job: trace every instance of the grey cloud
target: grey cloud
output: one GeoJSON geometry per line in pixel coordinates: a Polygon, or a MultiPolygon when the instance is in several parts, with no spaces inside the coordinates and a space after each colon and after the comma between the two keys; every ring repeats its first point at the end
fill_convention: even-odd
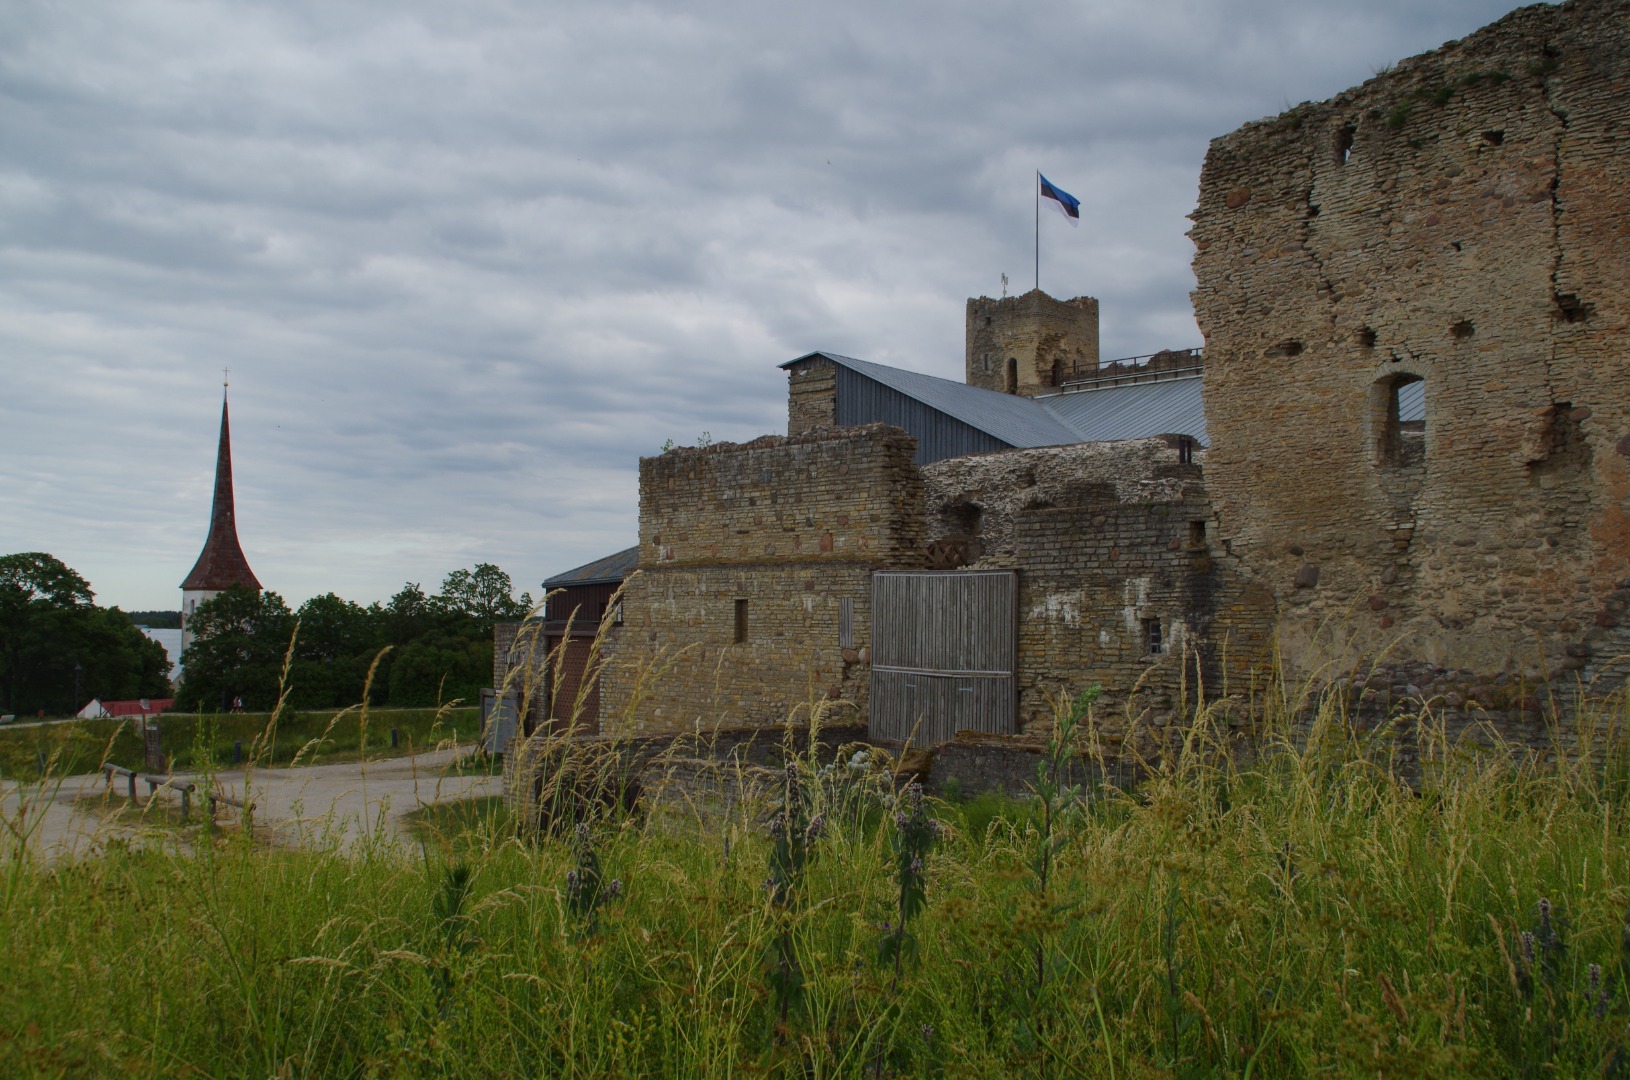
{"type": "Polygon", "coordinates": [[[230,365],[242,539],[257,574],[293,601],[330,589],[365,602],[486,558],[528,584],[633,541],[637,459],[666,440],[745,439],[784,424],[780,362],[821,347],[956,378],[965,296],[1030,287],[1034,168],[1084,198],[1084,227],[1043,220],[1042,285],[1057,294],[1093,293],[1103,301],[1105,352],[1121,355],[1198,342],[1188,308],[1187,214],[1207,141],[1244,122],[1365,79],[1374,68],[1467,32],[1506,11],[1505,3],[1312,2],[785,5],[713,0],[684,5],[393,2],[81,3],[0,9],[0,420],[9,438],[0,478],[0,545],[51,550],[88,575],[104,599],[133,607],[169,606],[204,534],[222,367],[230,365]]]}

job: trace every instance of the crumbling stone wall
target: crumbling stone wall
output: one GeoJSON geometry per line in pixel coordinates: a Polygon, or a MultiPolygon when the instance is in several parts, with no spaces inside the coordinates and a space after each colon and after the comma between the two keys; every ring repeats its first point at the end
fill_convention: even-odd
{"type": "Polygon", "coordinates": [[[870,574],[875,568],[921,566],[923,538],[921,478],[913,459],[916,440],[897,429],[874,425],[788,437],[767,436],[750,443],[676,449],[641,461],[640,572],[625,584],[623,632],[602,681],[602,727],[610,735],[645,735],[714,727],[777,724],[813,701],[847,701],[865,715],[869,680],[870,574]],[[849,609],[849,638],[844,640],[844,607],[849,609]]]}
{"type": "Polygon", "coordinates": [[[1630,551],[1630,118],[1630,5],[1621,0],[1576,0],[1521,9],[1461,41],[1412,59],[1327,102],[1303,105],[1212,142],[1193,226],[1196,316],[1207,341],[1208,482],[1217,508],[1218,539],[1274,595],[1285,657],[1302,670],[1379,655],[1453,674],[1456,687],[1572,673],[1618,677],[1606,658],[1630,651],[1623,622],[1630,551]],[[1415,379],[1424,387],[1424,433],[1404,421],[1397,401],[1415,379]]]}
{"type": "Polygon", "coordinates": [[[1060,694],[1074,694],[1096,682],[1106,693],[1099,711],[1104,755],[1117,757],[1131,738],[1141,754],[1151,754],[1186,690],[1188,702],[1245,688],[1268,662],[1273,600],[1241,574],[1236,560],[1212,544],[1215,524],[1200,470],[1204,451],[1185,463],[1174,439],[1153,438],[977,455],[935,463],[923,469],[928,540],[965,544],[973,568],[1019,570],[1019,720],[1021,733],[1044,734],[1060,694]],[[1161,649],[1153,651],[1149,634],[1158,625],[1161,649]]]}
{"type": "Polygon", "coordinates": [[[836,365],[826,358],[817,356],[802,360],[789,368],[788,436],[793,436],[836,425],[836,365]]]}
{"type": "Polygon", "coordinates": [[[1059,301],[1036,289],[1019,296],[996,299],[985,297],[969,299],[966,310],[966,384],[982,388],[1031,396],[1049,391],[1076,372],[1095,371],[1099,362],[1099,309],[1097,299],[1085,296],[1059,301]]]}
{"type": "Polygon", "coordinates": [[[1193,464],[1183,465],[1171,439],[1152,438],[995,452],[944,460],[923,467],[927,540],[969,543],[969,565],[978,568],[1007,568],[1013,566],[1015,517],[1025,511],[1096,501],[1166,501],[1180,497],[1183,487],[1197,479],[1204,452],[1195,451],[1193,464]]]}

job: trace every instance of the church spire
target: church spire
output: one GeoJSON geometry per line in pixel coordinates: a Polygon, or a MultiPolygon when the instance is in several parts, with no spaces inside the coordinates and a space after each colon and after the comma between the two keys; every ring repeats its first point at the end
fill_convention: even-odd
{"type": "Polygon", "coordinates": [[[262,588],[249,566],[241,548],[236,531],[227,399],[224,391],[211,520],[206,543],[195,565],[181,586],[184,592],[206,592],[212,594],[237,584],[257,591],[262,588]]]}

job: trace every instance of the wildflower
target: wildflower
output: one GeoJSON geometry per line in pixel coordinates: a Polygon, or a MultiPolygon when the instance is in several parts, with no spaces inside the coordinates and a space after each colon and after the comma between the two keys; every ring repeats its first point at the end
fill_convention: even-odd
{"type": "Polygon", "coordinates": [[[819,839],[823,835],[825,824],[824,813],[819,813],[809,822],[805,837],[806,843],[819,839]]]}
{"type": "Polygon", "coordinates": [[[569,892],[574,893],[578,892],[580,879],[577,869],[568,870],[566,877],[567,887],[569,892]]]}
{"type": "Polygon", "coordinates": [[[770,826],[770,836],[772,840],[779,841],[785,835],[786,829],[786,814],[777,814],[772,820],[770,826]]]}
{"type": "Polygon", "coordinates": [[[936,1034],[936,1030],[933,1025],[924,1023],[920,1026],[919,1033],[924,1042],[932,1042],[936,1034]]]}
{"type": "Polygon", "coordinates": [[[610,900],[615,900],[621,896],[623,889],[623,881],[619,878],[613,878],[606,887],[606,898],[610,900]]]}
{"type": "Polygon", "coordinates": [[[924,868],[920,857],[914,857],[909,865],[909,871],[914,876],[921,876],[924,868]]]}
{"type": "Polygon", "coordinates": [[[1535,935],[1529,931],[1522,931],[1521,936],[1521,957],[1526,968],[1532,968],[1534,960],[1535,935]]]}

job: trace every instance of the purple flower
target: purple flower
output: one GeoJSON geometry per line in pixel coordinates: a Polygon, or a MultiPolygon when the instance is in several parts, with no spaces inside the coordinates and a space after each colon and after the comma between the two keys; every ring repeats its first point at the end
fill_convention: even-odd
{"type": "Polygon", "coordinates": [[[613,878],[606,888],[606,895],[608,899],[616,899],[620,897],[623,891],[623,884],[622,880],[618,878],[613,878]]]}
{"type": "Polygon", "coordinates": [[[809,823],[806,832],[806,842],[814,841],[823,835],[825,823],[824,814],[817,814],[809,823]]]}

